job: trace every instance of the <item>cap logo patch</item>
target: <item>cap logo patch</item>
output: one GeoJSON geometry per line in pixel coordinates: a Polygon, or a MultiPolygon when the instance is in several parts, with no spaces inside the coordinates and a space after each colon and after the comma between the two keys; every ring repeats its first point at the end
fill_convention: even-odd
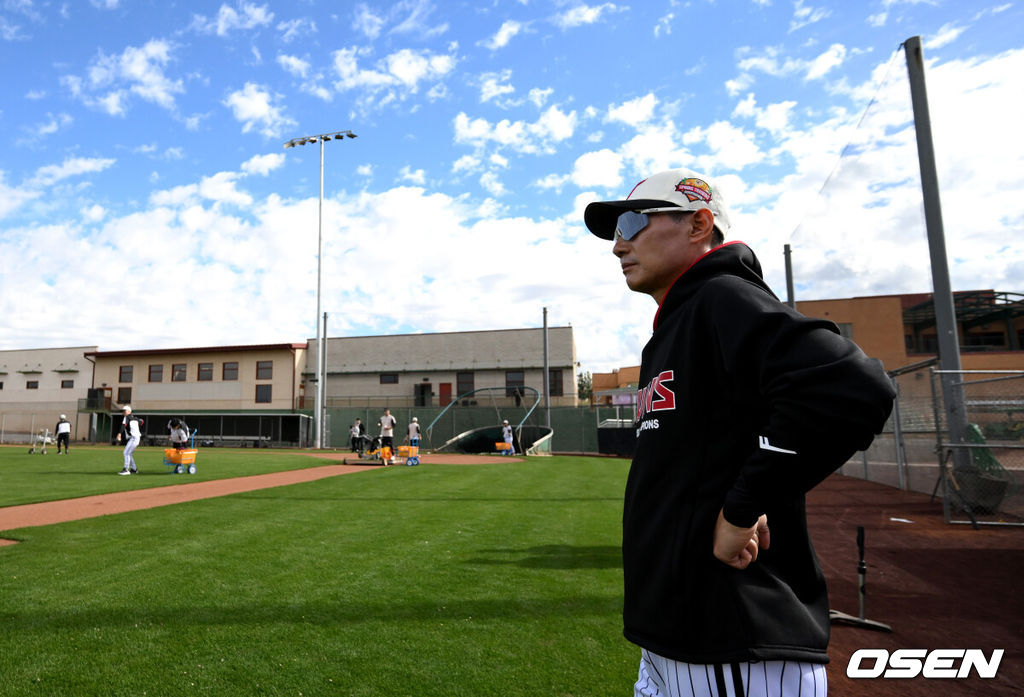
{"type": "Polygon", "coordinates": [[[694,202],[698,200],[709,203],[712,197],[712,189],[706,182],[698,178],[688,178],[681,181],[676,185],[675,190],[683,194],[690,202],[694,202]]]}

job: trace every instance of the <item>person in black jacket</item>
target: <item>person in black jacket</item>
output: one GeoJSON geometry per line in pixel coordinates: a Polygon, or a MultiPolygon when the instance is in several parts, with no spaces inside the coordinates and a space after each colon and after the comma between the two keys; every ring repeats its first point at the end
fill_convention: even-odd
{"type": "Polygon", "coordinates": [[[757,257],[744,243],[724,241],[732,226],[720,191],[707,177],[687,169],[657,173],[638,184],[625,200],[589,203],[584,213],[586,226],[597,236],[612,241],[629,289],[650,295],[659,304],[652,336],[643,351],[635,417],[636,449],[627,480],[623,514],[624,636],[642,649],[635,695],[825,695],[829,613],[825,583],[806,525],[804,494],[873,440],[890,414],[895,390],[880,364],[839,334],[834,323],[805,317],[779,301],[764,282],[757,257]]]}

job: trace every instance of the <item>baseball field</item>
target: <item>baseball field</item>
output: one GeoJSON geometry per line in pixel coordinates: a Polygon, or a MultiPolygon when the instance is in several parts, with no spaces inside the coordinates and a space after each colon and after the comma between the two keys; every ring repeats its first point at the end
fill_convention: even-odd
{"type": "MultiPolygon", "coordinates": [[[[52,525],[1,531],[0,537],[18,541],[0,548],[0,688],[1,695],[596,695],[628,692],[636,654],[620,634],[621,577],[618,533],[625,462],[613,459],[541,458],[512,463],[494,457],[493,463],[473,467],[433,464],[379,468],[309,482],[52,525]]],[[[118,478],[119,449],[80,447],[67,456],[29,454],[18,447],[0,449],[0,506],[312,467],[322,462],[297,453],[200,450],[197,475],[166,475],[158,448],[136,451],[141,475],[118,478]]]]}
{"type": "MultiPolygon", "coordinates": [[[[428,458],[421,467],[349,467],[294,451],[201,449],[196,475],[169,475],[157,448],[136,451],[141,475],[121,477],[118,448],[75,448],[70,455],[30,455],[22,448],[0,448],[0,565],[0,695],[594,695],[631,695],[638,651],[621,637],[620,519],[627,461],[586,457],[484,458],[471,467],[428,458]],[[32,503],[67,501],[78,518],[59,523],[28,522],[32,503]],[[151,497],[142,509],[120,511],[113,501],[151,497]]],[[[1021,529],[973,530],[941,523],[941,507],[926,496],[835,475],[809,495],[808,519],[836,609],[857,613],[855,526],[867,528],[868,618],[892,624],[892,634],[839,626],[833,629],[829,678],[831,695],[1015,695],[1024,673],[1024,604],[1017,589],[1024,567],[1021,529]],[[995,679],[850,679],[844,674],[852,653],[862,649],[1006,649],[995,679]]]]}

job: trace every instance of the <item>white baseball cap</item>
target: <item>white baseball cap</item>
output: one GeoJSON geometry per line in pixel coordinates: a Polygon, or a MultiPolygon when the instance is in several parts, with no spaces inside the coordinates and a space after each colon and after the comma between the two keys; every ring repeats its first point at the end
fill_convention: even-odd
{"type": "Polygon", "coordinates": [[[675,169],[656,173],[638,183],[624,200],[592,202],[585,208],[584,219],[588,229],[596,236],[610,240],[614,238],[618,217],[625,211],[667,207],[678,207],[684,211],[709,210],[714,216],[715,227],[726,237],[731,230],[730,214],[719,188],[703,175],[688,169],[675,169]]]}

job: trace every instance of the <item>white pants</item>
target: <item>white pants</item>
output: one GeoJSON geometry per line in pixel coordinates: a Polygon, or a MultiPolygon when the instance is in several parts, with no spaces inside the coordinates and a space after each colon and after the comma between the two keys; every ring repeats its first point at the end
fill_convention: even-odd
{"type": "Polygon", "coordinates": [[[675,661],[642,649],[638,679],[634,687],[634,697],[827,697],[826,665],[793,661],[770,661],[723,664],[693,664],[675,661]]]}
{"type": "Polygon", "coordinates": [[[137,469],[136,464],[133,457],[133,453],[139,443],[139,438],[130,438],[124,448],[124,469],[133,471],[137,469]]]}

